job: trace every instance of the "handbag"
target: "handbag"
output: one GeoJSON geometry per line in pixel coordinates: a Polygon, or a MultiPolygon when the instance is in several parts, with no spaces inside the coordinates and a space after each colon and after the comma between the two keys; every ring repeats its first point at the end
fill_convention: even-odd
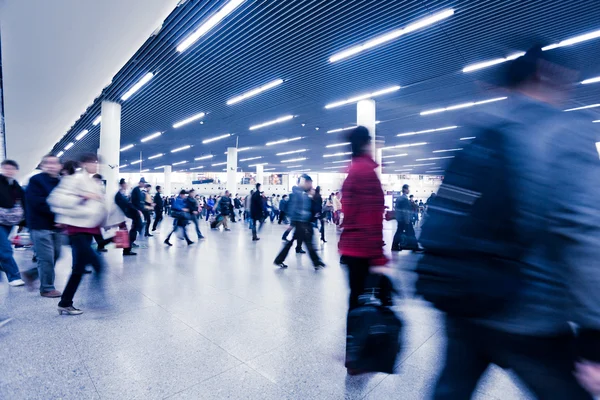
{"type": "Polygon", "coordinates": [[[0,208],[0,225],[9,226],[13,226],[17,225],[23,221],[24,217],[24,212],[22,204],[20,200],[17,200],[12,208],[0,208]]]}
{"type": "Polygon", "coordinates": [[[386,211],[385,212],[385,220],[388,221],[395,220],[396,218],[395,213],[396,212],[392,210],[388,210],[386,211]]]}
{"type": "Polygon", "coordinates": [[[124,230],[118,230],[116,232],[113,240],[115,244],[115,247],[121,249],[126,249],[130,247],[129,236],[128,231],[124,230]]]}

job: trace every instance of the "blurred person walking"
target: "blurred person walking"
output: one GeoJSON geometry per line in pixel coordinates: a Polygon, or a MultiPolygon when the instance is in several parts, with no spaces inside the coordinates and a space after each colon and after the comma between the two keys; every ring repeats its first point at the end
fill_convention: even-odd
{"type": "Polygon", "coordinates": [[[154,237],[150,233],[150,229],[152,218],[152,212],[155,207],[151,194],[150,194],[152,186],[149,184],[145,184],[144,189],[142,193],[144,197],[144,211],[143,211],[145,222],[145,237],[154,237]]]}
{"type": "Polygon", "coordinates": [[[181,190],[178,197],[176,197],[173,203],[172,208],[172,215],[175,220],[174,223],[173,229],[165,240],[164,243],[171,247],[170,236],[177,232],[178,229],[181,228],[183,232],[183,237],[188,245],[195,243],[190,240],[187,234],[186,229],[187,224],[190,217],[188,205],[186,198],[187,193],[185,190],[181,190]]]}
{"type": "Polygon", "coordinates": [[[233,206],[230,193],[229,191],[225,191],[225,193],[219,200],[217,206],[217,210],[220,216],[219,222],[216,225],[217,229],[222,223],[225,231],[230,231],[227,220],[233,212],[233,206]]]}
{"type": "Polygon", "coordinates": [[[142,214],[133,204],[127,196],[127,182],[122,178],[119,182],[119,189],[114,198],[116,204],[121,210],[126,217],[132,220],[132,225],[129,231],[129,247],[123,249],[123,256],[133,256],[138,254],[132,251],[133,244],[137,237],[138,233],[141,233],[142,225],[142,214]]]}
{"type": "Polygon", "coordinates": [[[264,206],[262,197],[261,192],[261,184],[257,182],[256,186],[256,190],[252,194],[250,200],[250,214],[252,234],[252,241],[257,241],[261,239],[257,236],[257,230],[261,230],[264,222],[264,206]],[[260,226],[257,227],[258,222],[260,222],[260,226]]]}
{"type": "Polygon", "coordinates": [[[402,187],[402,194],[396,199],[395,206],[395,213],[397,224],[397,229],[392,242],[392,251],[400,251],[404,249],[400,246],[403,245],[409,249],[417,249],[417,244],[416,236],[413,225],[413,218],[414,212],[412,203],[408,196],[410,193],[410,188],[408,184],[404,184],[402,187]]]}
{"type": "Polygon", "coordinates": [[[55,275],[55,265],[61,254],[62,240],[62,235],[55,221],[55,216],[47,202],[47,198],[59,183],[59,176],[62,166],[58,157],[51,154],[44,156],[40,164],[42,172],[30,178],[25,192],[27,225],[30,231],[37,260],[37,267],[22,273],[23,278],[28,286],[33,290],[33,284],[39,277],[40,283],[39,290],[42,297],[55,298],[63,294],[54,287],[55,275]]]}
{"type": "Polygon", "coordinates": [[[279,203],[279,211],[278,224],[285,223],[287,222],[287,217],[288,201],[288,197],[287,195],[283,195],[279,203]]]}
{"type": "Polygon", "coordinates": [[[317,186],[314,193],[312,201],[313,201],[313,214],[315,218],[318,227],[320,223],[320,228],[318,228],[320,233],[320,240],[324,243],[326,243],[325,236],[324,218],[323,209],[323,200],[321,194],[321,190],[320,186],[317,186]]]}
{"type": "Polygon", "coordinates": [[[156,186],[156,193],[153,200],[154,204],[155,219],[153,225],[152,232],[156,231],[159,223],[163,220],[163,215],[164,203],[162,195],[162,186],[156,186]]]}
{"type": "Polygon", "coordinates": [[[186,199],[186,208],[189,209],[189,217],[195,227],[198,239],[200,240],[204,238],[199,227],[200,210],[200,206],[198,201],[196,198],[195,193],[196,193],[194,189],[191,189],[186,199]]]}
{"type": "MultiPolygon", "coordinates": [[[[133,206],[138,210],[141,215],[145,218],[145,197],[142,191],[146,184],[146,180],[142,177],[139,182],[137,186],[132,190],[130,196],[130,200],[133,206]]],[[[141,225],[138,227],[136,223],[136,228],[139,228],[138,232],[141,236],[144,226],[142,221],[140,221],[141,225]]],[[[140,247],[133,243],[129,243],[133,247],[140,247]]]]}
{"type": "Polygon", "coordinates": [[[99,256],[91,247],[93,236],[100,233],[100,227],[104,225],[107,215],[102,188],[91,177],[98,172],[98,157],[92,153],[81,155],[80,161],[82,170],[73,175],[63,177],[59,184],[51,193],[47,201],[56,216],[56,222],[65,226],[72,248],[72,257],[73,261],[72,272],[58,304],[58,314],[78,315],[84,313],[73,306],[73,299],[85,271],[86,265],[91,265],[98,275],[97,280],[103,271],[103,265],[99,256]]]}

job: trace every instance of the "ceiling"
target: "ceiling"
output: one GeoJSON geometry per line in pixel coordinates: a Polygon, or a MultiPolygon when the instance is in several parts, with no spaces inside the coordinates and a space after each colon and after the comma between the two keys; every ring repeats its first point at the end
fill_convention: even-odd
{"type": "MultiPolygon", "coordinates": [[[[384,173],[423,173],[444,168],[449,159],[417,160],[451,156],[452,152],[438,153],[434,151],[459,148],[469,141],[460,139],[471,135],[462,123],[467,111],[463,109],[422,116],[421,111],[498,97],[490,88],[478,82],[495,67],[469,73],[462,73],[464,66],[524,51],[535,43],[554,43],[600,29],[600,2],[549,0],[509,1],[497,0],[477,1],[321,0],[271,1],[247,0],[187,50],[179,52],[175,49],[186,37],[229,1],[188,0],[175,9],[166,20],[161,31],[149,39],[117,74],[102,93],[53,149],[56,154],[72,142],[76,143],[63,157],[70,158],[83,151],[95,151],[99,145],[100,126],[91,124],[100,113],[100,102],[104,99],[116,101],[145,74],[152,72],[155,76],[128,100],[123,101],[121,147],[134,144],[133,148],[121,152],[121,164],[129,164],[142,156],[143,163],[123,168],[123,172],[160,169],[163,165],[176,164],[173,170],[223,171],[227,147],[252,148],[239,154],[238,168],[251,172],[255,163],[268,163],[264,169],[342,172],[346,156],[323,157],[327,154],[349,151],[348,147],[325,148],[328,144],[345,143],[344,132],[330,133],[326,131],[356,125],[356,105],[352,104],[326,109],[326,104],[398,85],[400,90],[377,97],[377,137],[387,146],[425,142],[426,145],[384,151],[384,155],[408,154],[400,157],[384,159],[384,173]],[[328,58],[342,50],[446,9],[456,12],[448,18],[332,64],[328,58]],[[282,79],[282,84],[233,105],[226,104],[229,99],[275,80],[282,79]],[[291,120],[254,130],[249,127],[287,115],[294,115],[291,120]],[[204,118],[176,129],[171,125],[201,112],[207,113],[204,118]],[[454,129],[401,137],[396,134],[447,127],[458,126],[454,129]],[[304,139],[272,146],[265,143],[295,137],[304,139]],[[228,138],[205,144],[201,141],[227,133],[232,134],[228,138]],[[141,139],[157,131],[163,134],[145,143],[141,139]],[[90,132],[78,142],[74,138],[85,128],[90,132]],[[303,149],[307,152],[285,155],[276,154],[303,149]],[[186,145],[193,147],[174,153],[170,151],[186,145]],[[212,159],[193,159],[213,154],[212,159]],[[306,160],[282,162],[298,158],[306,160]]],[[[566,47],[566,57],[576,58],[583,79],[600,75],[600,38],[566,47]]],[[[578,85],[569,106],[599,103],[600,86],[578,85]]],[[[498,103],[490,103],[479,107],[493,107],[498,103]]]]}

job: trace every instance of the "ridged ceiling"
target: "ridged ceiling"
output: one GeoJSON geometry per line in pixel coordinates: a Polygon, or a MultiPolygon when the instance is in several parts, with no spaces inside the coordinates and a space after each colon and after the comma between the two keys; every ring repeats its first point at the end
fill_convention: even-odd
{"type": "MultiPolygon", "coordinates": [[[[155,73],[154,78],[123,104],[121,145],[136,144],[133,149],[121,152],[121,165],[143,157],[142,169],[149,169],[186,160],[187,164],[177,165],[174,171],[204,166],[203,171],[222,171],[224,167],[210,165],[226,161],[226,147],[236,146],[253,148],[240,154],[239,159],[263,156],[259,159],[237,163],[242,171],[252,171],[251,164],[268,163],[266,167],[285,172],[290,165],[303,165],[293,169],[336,172],[337,161],[348,157],[323,158],[324,154],[347,151],[345,147],[325,148],[326,145],[345,141],[343,132],[327,134],[328,130],[355,125],[357,108],[352,104],[325,110],[325,104],[396,85],[403,87],[399,91],[377,97],[377,134],[387,146],[426,141],[429,145],[386,152],[384,154],[409,153],[404,157],[387,159],[395,163],[384,165],[384,172],[391,173],[418,159],[436,156],[435,150],[461,147],[466,142],[458,140],[469,134],[462,128],[407,137],[395,137],[400,133],[460,124],[467,111],[461,110],[420,117],[419,111],[497,97],[477,81],[493,72],[493,68],[465,74],[461,71],[466,65],[509,55],[526,49],[535,43],[552,43],[600,29],[600,2],[549,0],[508,1],[498,0],[479,1],[319,0],[270,1],[248,0],[182,54],[175,49],[186,37],[228,1],[187,0],[174,10],[158,33],[147,41],[117,75],[52,151],[57,154],[84,129],[91,131],[64,154],[68,159],[83,151],[96,151],[99,145],[100,125],[93,127],[92,122],[100,113],[101,100],[121,101],[121,96],[147,72],[155,73]],[[453,9],[456,13],[447,19],[341,61],[331,63],[327,60],[334,53],[445,9],[453,9]],[[226,105],[227,100],[278,78],[283,79],[283,84],[233,105],[226,105]],[[289,114],[296,116],[293,120],[252,131],[248,127],[289,114]],[[175,130],[171,125],[200,112],[208,114],[202,119],[175,130]],[[301,136],[303,140],[267,147],[265,142],[301,136]],[[230,132],[231,138],[206,144],[202,140],[230,132]],[[140,139],[158,131],[164,132],[159,138],[141,144],[140,139]],[[307,153],[285,156],[274,154],[299,149],[309,149],[307,153]],[[281,160],[307,156],[305,161],[289,164],[281,160]],[[211,160],[193,161],[196,156],[215,154],[211,160]],[[189,144],[191,149],[171,154],[170,150],[189,144]],[[150,155],[166,153],[164,157],[148,160],[150,155]]],[[[600,38],[569,47],[563,54],[576,60],[583,79],[600,75],[600,38]]],[[[600,102],[599,84],[576,87],[571,106],[600,102]]],[[[432,168],[444,166],[447,160],[436,160],[434,166],[415,167],[410,173],[424,173],[432,168]]],[[[123,172],[139,171],[140,165],[124,168],[123,172]]]]}

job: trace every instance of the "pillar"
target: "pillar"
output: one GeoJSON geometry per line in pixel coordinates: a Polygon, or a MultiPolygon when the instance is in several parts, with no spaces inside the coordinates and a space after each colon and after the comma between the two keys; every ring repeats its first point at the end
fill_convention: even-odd
{"type": "Polygon", "coordinates": [[[237,147],[228,147],[227,150],[227,182],[226,187],[228,191],[234,195],[237,193],[237,147]]]}
{"type": "Polygon", "coordinates": [[[100,143],[99,154],[101,158],[100,173],[106,181],[106,185],[107,193],[114,193],[118,188],[120,155],[121,117],[121,104],[109,101],[103,101],[101,104],[101,111],[102,121],[100,131],[100,143]]]}
{"type": "MultiPolygon", "coordinates": [[[[371,135],[371,154],[374,160],[381,166],[381,152],[377,152],[376,133],[376,102],[372,99],[365,99],[367,100],[362,100],[357,103],[357,125],[366,127],[371,135]]],[[[377,169],[380,174],[381,172],[381,167],[377,169]]]]}
{"type": "Polygon", "coordinates": [[[256,181],[262,185],[264,185],[264,166],[262,165],[257,165],[256,168],[256,181]]]}
{"type": "Polygon", "coordinates": [[[163,171],[164,175],[164,187],[163,192],[165,195],[169,195],[173,194],[172,191],[172,184],[171,182],[172,166],[170,165],[164,167],[163,171]]]}

